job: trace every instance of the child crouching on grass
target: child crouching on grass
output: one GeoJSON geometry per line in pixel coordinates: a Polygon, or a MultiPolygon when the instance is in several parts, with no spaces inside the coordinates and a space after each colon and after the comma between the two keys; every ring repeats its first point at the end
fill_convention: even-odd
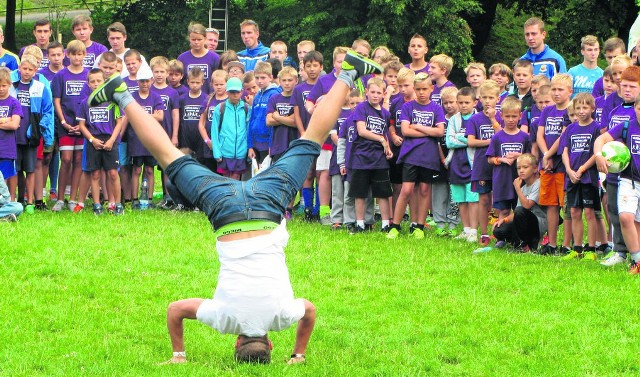
{"type": "Polygon", "coordinates": [[[317,107],[303,136],[292,142],[288,151],[273,165],[246,183],[217,175],[176,148],[156,120],[138,105],[119,76],[113,76],[89,97],[90,105],[95,106],[107,101],[114,101],[124,110],[131,125],[142,142],[155,157],[169,177],[172,196],[176,201],[190,202],[205,212],[212,225],[217,239],[216,247],[221,265],[214,299],[193,298],[174,302],[168,306],[167,324],[174,354],[169,363],[186,363],[183,319],[197,319],[223,333],[238,334],[235,356],[238,361],[269,363],[271,356],[271,344],[267,336],[268,330],[281,331],[298,321],[296,341],[289,364],[304,363],[306,348],[314,327],[316,314],[314,305],[307,300],[294,298],[285,259],[284,250],[289,238],[283,216],[286,207],[301,186],[314,160],[320,153],[321,147],[337,120],[346,97],[358,76],[383,71],[376,63],[349,50],[336,83],[317,107]]]}
{"type": "Polygon", "coordinates": [[[537,175],[537,166],[538,162],[535,156],[529,153],[521,154],[517,159],[517,167],[518,177],[514,179],[513,184],[517,197],[517,204],[515,210],[507,216],[498,220],[495,224],[493,230],[493,234],[497,240],[507,242],[515,246],[520,246],[523,252],[527,252],[537,249],[539,241],[547,231],[546,210],[539,205],[540,181],[537,175]]]}
{"type": "Polygon", "coordinates": [[[23,207],[21,203],[12,201],[10,199],[10,194],[1,169],[0,172],[0,222],[16,222],[18,217],[23,211],[23,207]]]}

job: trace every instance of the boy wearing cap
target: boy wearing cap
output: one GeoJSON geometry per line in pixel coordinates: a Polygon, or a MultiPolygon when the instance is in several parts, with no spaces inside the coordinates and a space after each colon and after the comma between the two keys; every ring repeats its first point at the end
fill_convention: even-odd
{"type": "Polygon", "coordinates": [[[225,102],[217,105],[214,110],[211,125],[211,137],[213,156],[218,161],[218,166],[217,171],[224,176],[239,180],[246,169],[248,122],[250,114],[246,104],[241,98],[242,90],[242,81],[236,77],[232,77],[227,81],[226,88],[228,96],[225,102]]]}
{"type": "Polygon", "coordinates": [[[217,240],[216,247],[221,265],[214,299],[193,298],[174,302],[168,306],[167,323],[173,350],[172,363],[186,363],[183,319],[197,319],[223,333],[238,334],[235,356],[238,361],[269,363],[271,356],[267,332],[282,330],[297,322],[296,340],[289,364],[305,362],[305,351],[315,324],[316,311],[312,303],[304,299],[294,299],[284,253],[288,238],[283,212],[302,184],[311,165],[320,152],[320,147],[337,121],[343,103],[355,79],[362,75],[382,72],[381,66],[349,50],[337,81],[316,109],[303,138],[294,141],[285,155],[263,172],[247,182],[241,182],[216,175],[175,148],[157,123],[137,105],[120,78],[115,76],[91,94],[89,101],[91,106],[109,100],[116,102],[125,113],[143,142],[153,153],[169,176],[174,199],[180,198],[202,209],[212,223],[217,240]]]}

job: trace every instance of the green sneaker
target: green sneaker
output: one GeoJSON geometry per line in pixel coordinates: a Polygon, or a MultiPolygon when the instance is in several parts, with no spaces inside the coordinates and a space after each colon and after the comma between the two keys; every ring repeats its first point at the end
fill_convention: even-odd
{"type": "Polygon", "coordinates": [[[428,216],[425,223],[430,227],[433,228],[437,227],[437,225],[433,218],[434,217],[428,216]]]}
{"type": "Polygon", "coordinates": [[[374,61],[365,57],[350,49],[347,53],[341,67],[345,70],[356,70],[358,74],[358,78],[368,74],[377,73],[382,73],[383,71],[382,67],[374,61]]]}
{"type": "Polygon", "coordinates": [[[561,258],[561,260],[570,260],[579,258],[581,254],[574,250],[571,250],[571,251],[561,258]]]}
{"type": "Polygon", "coordinates": [[[114,73],[108,80],[90,94],[87,101],[90,107],[97,106],[102,103],[109,102],[114,102],[113,95],[117,92],[123,92],[128,90],[126,83],[122,79],[118,73],[114,73]]]}
{"type": "Polygon", "coordinates": [[[419,228],[416,228],[413,233],[413,237],[416,239],[424,239],[425,235],[423,230],[419,228]]]}
{"type": "Polygon", "coordinates": [[[584,252],[582,256],[583,260],[588,260],[595,261],[599,258],[598,257],[596,253],[592,251],[587,251],[589,252],[584,252]]]}
{"type": "Polygon", "coordinates": [[[611,258],[615,255],[616,255],[616,251],[614,251],[613,249],[607,253],[602,259],[603,260],[607,260],[611,258]]]}
{"type": "Polygon", "coordinates": [[[441,228],[437,227],[435,231],[435,234],[438,236],[448,236],[449,234],[448,230],[444,228],[441,228]]]}
{"type": "Polygon", "coordinates": [[[398,229],[394,227],[390,229],[386,236],[387,239],[395,239],[398,237],[399,233],[398,229]]]}

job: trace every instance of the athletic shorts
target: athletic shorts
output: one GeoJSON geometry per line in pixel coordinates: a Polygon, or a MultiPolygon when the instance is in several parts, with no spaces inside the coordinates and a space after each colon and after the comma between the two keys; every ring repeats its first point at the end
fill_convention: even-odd
{"type": "Polygon", "coordinates": [[[463,184],[450,184],[451,192],[451,198],[454,203],[475,203],[479,201],[479,197],[478,193],[471,191],[471,182],[463,184]]]}
{"type": "Polygon", "coordinates": [[[375,198],[387,198],[392,195],[392,191],[388,169],[373,169],[369,170],[363,169],[351,169],[351,178],[349,192],[349,196],[355,198],[367,198],[369,195],[369,189],[371,189],[371,195],[375,198]]]}
{"type": "Polygon", "coordinates": [[[222,162],[218,163],[217,172],[221,174],[237,173],[242,174],[247,170],[247,164],[246,159],[222,158],[222,162]]]}
{"type": "Polygon", "coordinates": [[[402,177],[402,182],[424,183],[428,183],[430,184],[436,181],[435,177],[439,172],[434,170],[410,164],[403,164],[402,177]]]}
{"type": "Polygon", "coordinates": [[[636,222],[640,222],[640,183],[638,182],[633,183],[630,179],[621,177],[618,190],[618,214],[626,213],[630,213],[634,214],[636,222]]]}
{"type": "Polygon", "coordinates": [[[318,158],[316,162],[316,170],[319,171],[329,170],[330,162],[332,154],[332,150],[326,150],[322,149],[318,158]]]}
{"type": "Polygon", "coordinates": [[[119,165],[122,166],[128,166],[132,165],[132,158],[129,156],[128,151],[128,144],[127,142],[123,142],[121,141],[118,146],[119,156],[119,165]]]}
{"type": "MultiPolygon", "coordinates": [[[[86,164],[83,170],[89,172],[102,169],[106,171],[120,168],[119,167],[118,143],[116,142],[110,151],[102,150],[96,150],[92,144],[88,144],[85,150],[86,154],[86,164]]],[[[109,135],[95,137],[103,141],[109,140],[109,135]]]]}
{"type": "Polygon", "coordinates": [[[480,180],[476,181],[472,181],[471,183],[471,187],[472,191],[478,194],[488,194],[492,192],[492,181],[488,180],[480,180]]]}
{"type": "Polygon", "coordinates": [[[138,156],[136,157],[132,157],[133,165],[137,167],[140,167],[144,165],[148,167],[153,167],[157,166],[158,163],[157,163],[156,159],[151,156],[138,156]]]}
{"type": "Polygon", "coordinates": [[[15,165],[15,160],[11,159],[0,159],[0,171],[2,174],[5,180],[17,175],[17,173],[15,165]]]}
{"type": "Polygon", "coordinates": [[[37,156],[37,147],[33,146],[21,145],[17,145],[17,157],[15,163],[16,171],[23,171],[27,173],[31,173],[35,172],[35,168],[37,156]]]}
{"type": "Polygon", "coordinates": [[[590,208],[596,210],[601,210],[601,205],[598,187],[588,184],[577,183],[579,184],[568,183],[566,197],[567,207],[572,208],[590,208]]]}
{"type": "Polygon", "coordinates": [[[564,201],[565,192],[564,191],[564,185],[565,173],[548,173],[541,169],[540,174],[540,194],[539,205],[544,206],[560,206],[564,201]]]}
{"type": "Polygon", "coordinates": [[[84,138],[80,136],[72,136],[66,135],[60,137],[59,142],[59,150],[61,151],[82,150],[84,145],[84,138]]]}
{"type": "Polygon", "coordinates": [[[517,200],[515,199],[511,200],[494,201],[493,204],[493,208],[499,210],[511,210],[516,208],[517,200]]]}

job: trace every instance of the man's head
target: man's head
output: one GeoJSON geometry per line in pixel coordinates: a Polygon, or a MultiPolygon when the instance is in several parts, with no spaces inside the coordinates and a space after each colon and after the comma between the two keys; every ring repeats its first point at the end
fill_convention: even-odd
{"type": "Polygon", "coordinates": [[[64,57],[64,46],[60,42],[54,41],[48,44],[47,53],[50,64],[55,65],[53,66],[57,67],[62,64],[64,57]]]}
{"type": "Polygon", "coordinates": [[[603,48],[605,57],[608,63],[611,64],[612,59],[618,55],[622,55],[626,53],[626,48],[625,44],[623,40],[617,37],[613,37],[608,39],[604,42],[603,48]]]}
{"type": "Polygon", "coordinates": [[[271,350],[273,346],[267,335],[260,337],[248,337],[243,335],[239,335],[236,342],[234,358],[239,362],[248,363],[257,363],[268,364],[271,360],[271,350]]]}
{"type": "Polygon", "coordinates": [[[597,37],[592,35],[588,35],[581,38],[581,52],[584,58],[584,62],[590,63],[597,64],[597,61],[600,51],[599,43],[597,37]]]}
{"type": "Polygon", "coordinates": [[[115,22],[108,26],[107,31],[107,37],[110,45],[113,50],[118,54],[123,52],[125,48],[125,42],[127,38],[127,34],[125,26],[119,22],[115,22]]]}
{"type": "Polygon", "coordinates": [[[213,52],[217,49],[219,40],[219,30],[218,30],[214,28],[207,28],[206,30],[205,28],[206,34],[206,45],[207,49],[213,52]]]}
{"type": "Polygon", "coordinates": [[[38,19],[34,25],[33,34],[36,39],[36,45],[41,48],[46,48],[49,43],[52,31],[50,22],[46,19],[38,19]]]}
{"type": "Polygon", "coordinates": [[[277,59],[281,61],[282,62],[284,62],[284,60],[287,56],[287,45],[282,41],[278,40],[273,42],[270,47],[269,57],[277,59]]]}
{"type": "Polygon", "coordinates": [[[73,18],[72,23],[72,32],[76,39],[86,44],[91,40],[91,35],[93,31],[92,19],[88,16],[84,15],[78,15],[73,18]]]}
{"type": "Polygon", "coordinates": [[[247,48],[254,48],[258,45],[259,33],[259,27],[257,23],[252,20],[246,19],[240,23],[241,33],[241,37],[243,42],[247,48]]]}
{"type": "Polygon", "coordinates": [[[532,17],[527,20],[524,25],[524,30],[525,40],[528,46],[533,53],[540,53],[544,48],[544,40],[546,37],[546,32],[544,29],[544,23],[541,19],[536,17],[532,17]]]}

